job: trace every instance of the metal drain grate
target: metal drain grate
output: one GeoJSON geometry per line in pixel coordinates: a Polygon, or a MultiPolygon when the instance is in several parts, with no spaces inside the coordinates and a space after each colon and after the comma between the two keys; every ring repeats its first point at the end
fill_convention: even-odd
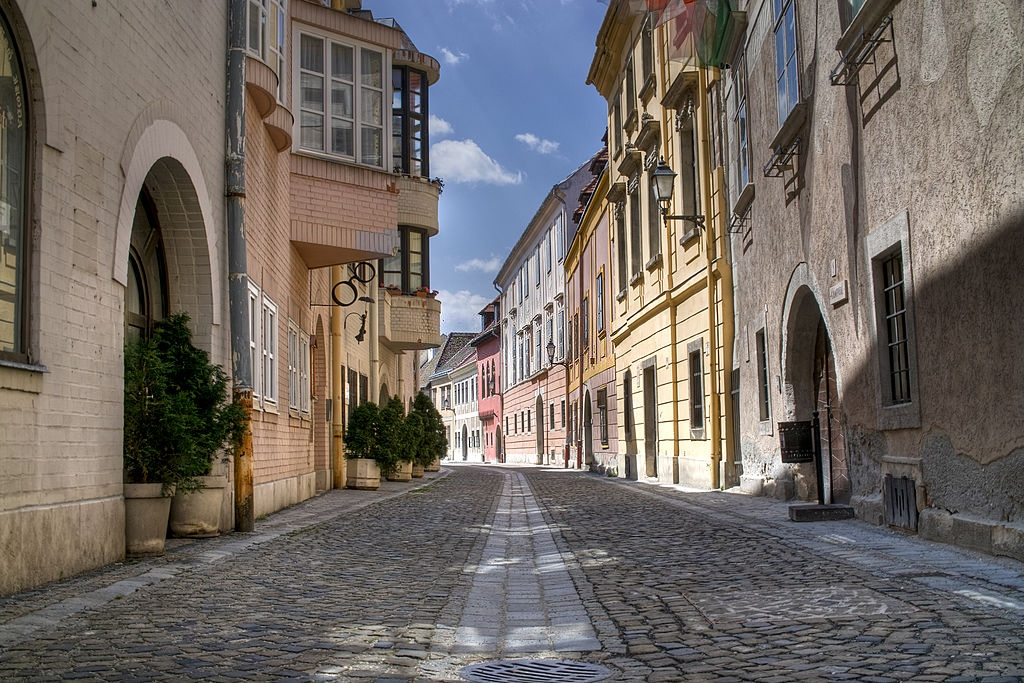
{"type": "Polygon", "coordinates": [[[550,660],[505,660],[477,664],[465,667],[459,673],[463,679],[477,683],[588,683],[605,679],[612,675],[610,671],[600,666],[581,662],[550,660]]]}

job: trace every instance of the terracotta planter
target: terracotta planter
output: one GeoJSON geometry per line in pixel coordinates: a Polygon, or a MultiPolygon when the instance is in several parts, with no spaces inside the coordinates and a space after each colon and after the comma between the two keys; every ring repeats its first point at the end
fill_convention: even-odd
{"type": "Polygon", "coordinates": [[[390,476],[386,476],[388,481],[406,482],[411,480],[412,476],[412,463],[408,461],[403,461],[398,464],[394,472],[390,476]]]}
{"type": "Polygon", "coordinates": [[[423,478],[425,470],[424,466],[413,463],[411,473],[412,478],[423,478]]]}
{"type": "Polygon", "coordinates": [[[379,467],[373,459],[352,458],[346,460],[347,480],[346,487],[351,489],[368,490],[375,490],[379,488],[380,484],[381,476],[379,467]]]}
{"type": "Polygon", "coordinates": [[[162,495],[162,484],[124,484],[125,512],[125,529],[126,551],[129,555],[140,556],[158,556],[164,554],[171,497],[162,495]]]}
{"type": "Polygon", "coordinates": [[[222,475],[198,477],[203,489],[192,493],[176,493],[171,502],[170,515],[170,534],[175,537],[206,538],[220,535],[221,517],[228,477],[222,475]]]}

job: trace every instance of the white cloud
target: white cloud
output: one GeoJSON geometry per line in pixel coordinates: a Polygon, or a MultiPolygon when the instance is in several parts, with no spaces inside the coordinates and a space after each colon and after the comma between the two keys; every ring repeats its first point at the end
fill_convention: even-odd
{"type": "Polygon", "coordinates": [[[523,143],[532,150],[541,154],[551,154],[558,150],[560,143],[553,141],[542,139],[531,133],[522,133],[515,136],[516,140],[523,143]]]}
{"type": "Polygon", "coordinates": [[[482,309],[494,299],[473,294],[467,290],[452,292],[445,290],[440,290],[437,297],[441,302],[441,326],[443,334],[455,331],[468,332],[480,331],[481,324],[479,314],[482,309]]]}
{"type": "Polygon", "coordinates": [[[459,183],[470,183],[479,182],[497,185],[517,185],[523,182],[523,172],[512,173],[502,168],[498,162],[491,158],[471,139],[465,140],[443,140],[431,146],[431,171],[448,182],[459,183]]]}
{"type": "Polygon", "coordinates": [[[449,65],[456,65],[464,61],[469,58],[468,54],[462,51],[454,52],[445,47],[441,47],[440,49],[444,62],[449,65]]]}
{"type": "Polygon", "coordinates": [[[502,264],[502,260],[496,257],[492,257],[486,260],[478,258],[474,258],[470,260],[459,264],[455,266],[455,270],[462,272],[479,271],[485,273],[497,273],[502,264]]]}
{"type": "Polygon", "coordinates": [[[429,117],[429,128],[431,136],[438,136],[451,135],[454,131],[454,130],[450,123],[432,114],[429,117]]]}

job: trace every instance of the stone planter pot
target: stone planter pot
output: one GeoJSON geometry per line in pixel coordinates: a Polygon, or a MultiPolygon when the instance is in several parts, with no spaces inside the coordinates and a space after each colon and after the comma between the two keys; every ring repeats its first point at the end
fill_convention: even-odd
{"type": "Polygon", "coordinates": [[[412,478],[423,478],[425,470],[424,466],[413,463],[411,473],[412,478]]]}
{"type": "Polygon", "coordinates": [[[204,538],[214,537],[220,535],[221,517],[228,477],[221,475],[198,477],[203,488],[198,491],[186,494],[176,493],[171,502],[170,515],[170,532],[173,537],[204,538]]]}
{"type": "Polygon", "coordinates": [[[441,467],[440,463],[440,459],[436,459],[429,465],[424,467],[425,472],[435,472],[439,471],[441,467]]]}
{"type": "Polygon", "coordinates": [[[412,463],[408,461],[403,461],[398,464],[394,472],[390,476],[386,476],[388,481],[406,482],[411,480],[412,476],[412,463]]]}
{"type": "Polygon", "coordinates": [[[162,484],[124,484],[126,553],[135,556],[157,556],[164,555],[171,497],[162,495],[162,484]]]}
{"type": "Polygon", "coordinates": [[[366,490],[374,490],[378,489],[380,485],[381,475],[379,467],[375,461],[371,459],[353,458],[346,460],[346,468],[347,478],[346,487],[351,489],[366,490]]]}

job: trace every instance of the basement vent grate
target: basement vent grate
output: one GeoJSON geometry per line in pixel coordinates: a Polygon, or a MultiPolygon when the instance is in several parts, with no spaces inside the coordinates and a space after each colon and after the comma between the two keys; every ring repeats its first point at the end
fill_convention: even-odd
{"type": "Polygon", "coordinates": [[[887,525],[916,531],[918,522],[916,498],[916,482],[905,475],[897,478],[887,473],[884,480],[883,496],[885,521],[887,525]]]}
{"type": "Polygon", "coordinates": [[[506,660],[480,663],[463,668],[459,674],[465,680],[480,683],[586,683],[607,679],[611,674],[610,670],[600,666],[581,662],[550,660],[506,660]]]}

